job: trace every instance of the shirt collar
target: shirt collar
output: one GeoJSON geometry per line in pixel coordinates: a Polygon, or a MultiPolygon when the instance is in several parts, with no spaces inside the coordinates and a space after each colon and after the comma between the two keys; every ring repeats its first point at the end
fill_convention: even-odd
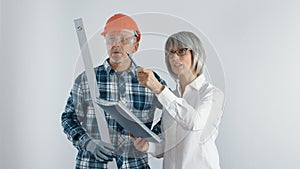
{"type": "Polygon", "coordinates": [[[109,58],[107,58],[104,63],[105,64],[103,64],[106,71],[111,74],[116,72],[115,71],[110,65],[109,62],[109,58]]]}
{"type": "MultiPolygon", "coordinates": [[[[201,76],[196,77],[196,79],[194,79],[191,83],[186,86],[186,89],[190,87],[195,89],[195,90],[199,91],[201,87],[205,81],[205,77],[204,74],[199,75],[201,76]]],[[[180,90],[181,89],[180,86],[179,80],[177,80],[177,90],[179,91],[176,91],[180,94],[181,93],[180,90]]]]}
{"type": "MultiPolygon", "coordinates": [[[[109,58],[107,58],[104,63],[104,65],[103,63],[105,69],[108,73],[113,74],[117,72],[110,66],[109,62],[109,58]]],[[[131,64],[130,68],[125,72],[127,73],[131,76],[134,77],[135,75],[135,71],[136,73],[135,67],[131,64]]]]}
{"type": "Polygon", "coordinates": [[[198,90],[200,90],[201,87],[205,81],[205,77],[204,74],[202,74],[199,76],[191,82],[188,86],[190,86],[195,89],[198,90]]]}

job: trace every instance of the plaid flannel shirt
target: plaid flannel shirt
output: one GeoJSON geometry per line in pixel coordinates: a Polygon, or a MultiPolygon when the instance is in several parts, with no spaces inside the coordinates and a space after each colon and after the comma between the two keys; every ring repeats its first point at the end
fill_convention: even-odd
{"type": "MultiPolygon", "coordinates": [[[[97,161],[91,152],[86,151],[84,147],[87,141],[92,138],[96,139],[100,139],[96,118],[85,73],[81,73],[76,79],[67,102],[65,109],[62,115],[62,125],[68,138],[78,150],[76,161],[76,168],[107,168],[107,163],[104,161],[97,161]]],[[[131,66],[129,70],[120,74],[110,67],[107,60],[104,64],[95,68],[96,79],[100,94],[100,98],[110,101],[117,101],[121,99],[126,101],[126,106],[143,122],[150,128],[153,120],[155,109],[157,107],[162,108],[156,97],[150,90],[138,84],[138,81],[133,67],[131,66]],[[125,88],[120,90],[122,84],[125,88]]],[[[150,168],[148,164],[148,154],[137,151],[134,147],[132,142],[128,136],[128,131],[118,124],[106,111],[105,114],[112,144],[117,148],[117,162],[118,168],[150,168]]],[[[160,122],[153,127],[152,131],[158,134],[161,132],[160,122]]],[[[159,76],[155,74],[158,80],[163,84],[165,83],[159,76]]]]}

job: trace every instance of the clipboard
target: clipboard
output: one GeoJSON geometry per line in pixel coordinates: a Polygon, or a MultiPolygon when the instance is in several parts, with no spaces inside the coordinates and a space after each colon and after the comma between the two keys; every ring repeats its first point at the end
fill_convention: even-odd
{"type": "Polygon", "coordinates": [[[126,107],[124,103],[120,101],[116,102],[112,102],[98,98],[96,100],[97,105],[99,105],[104,111],[108,113],[123,127],[133,134],[134,137],[141,137],[145,139],[150,142],[158,143],[161,142],[161,138],[153,132],[139,119],[126,107]]]}

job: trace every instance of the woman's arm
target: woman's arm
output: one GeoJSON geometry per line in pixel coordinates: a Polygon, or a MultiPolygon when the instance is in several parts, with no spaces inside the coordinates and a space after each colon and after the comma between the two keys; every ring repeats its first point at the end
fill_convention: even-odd
{"type": "Polygon", "coordinates": [[[161,93],[157,95],[159,100],[165,108],[170,115],[184,128],[188,130],[203,130],[206,124],[206,123],[212,113],[213,114],[218,113],[222,111],[223,99],[223,94],[218,88],[211,87],[206,90],[201,92],[196,90],[189,91],[190,93],[188,97],[182,98],[178,97],[169,90],[165,88],[161,93]]]}

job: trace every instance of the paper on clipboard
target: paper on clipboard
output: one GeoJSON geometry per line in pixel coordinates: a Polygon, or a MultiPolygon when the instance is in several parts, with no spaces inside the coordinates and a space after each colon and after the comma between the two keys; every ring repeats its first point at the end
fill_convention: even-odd
{"type": "Polygon", "coordinates": [[[161,142],[161,138],[153,132],[140,120],[120,101],[116,102],[112,102],[97,98],[96,102],[104,111],[108,113],[123,127],[129,131],[136,137],[140,137],[144,138],[150,142],[158,143],[161,142]]]}

